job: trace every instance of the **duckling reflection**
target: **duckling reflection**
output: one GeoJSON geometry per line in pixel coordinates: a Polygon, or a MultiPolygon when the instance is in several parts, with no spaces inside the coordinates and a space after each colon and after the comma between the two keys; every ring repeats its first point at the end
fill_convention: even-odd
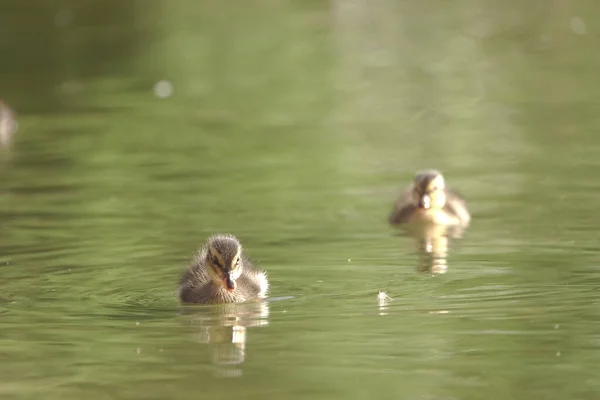
{"type": "Polygon", "coordinates": [[[430,272],[434,274],[442,274],[447,272],[448,266],[447,262],[448,250],[448,238],[445,231],[439,227],[437,226],[428,229],[424,229],[419,232],[415,230],[411,232],[413,236],[417,253],[419,258],[417,267],[420,272],[430,272]]]}
{"type": "Polygon", "coordinates": [[[200,343],[208,345],[212,363],[218,367],[218,375],[226,377],[237,377],[242,375],[241,365],[245,362],[248,333],[247,329],[268,326],[269,306],[267,301],[256,302],[223,304],[209,307],[202,307],[186,310],[192,316],[191,323],[200,329],[195,339],[200,343]]]}
{"type": "Polygon", "coordinates": [[[426,225],[428,226],[408,227],[404,230],[405,234],[413,239],[413,245],[418,257],[417,271],[435,274],[445,274],[448,270],[448,258],[451,244],[451,240],[456,240],[461,238],[465,230],[465,227],[455,226],[426,225]]]}
{"type": "Polygon", "coordinates": [[[446,186],[444,176],[438,170],[425,170],[417,173],[412,183],[403,193],[394,205],[394,208],[389,218],[390,223],[394,225],[407,223],[432,224],[450,226],[467,226],[471,218],[464,199],[446,186]]]}

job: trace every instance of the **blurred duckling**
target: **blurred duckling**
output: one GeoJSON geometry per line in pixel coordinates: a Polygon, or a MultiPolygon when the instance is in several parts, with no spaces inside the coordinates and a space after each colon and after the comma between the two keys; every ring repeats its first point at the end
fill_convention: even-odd
{"type": "Polygon", "coordinates": [[[265,272],[255,269],[245,256],[240,241],[232,235],[215,235],[209,238],[205,246],[201,249],[197,258],[181,279],[179,287],[179,296],[182,302],[187,303],[215,304],[220,303],[237,303],[265,297],[267,293],[269,284],[265,272]]]}
{"type": "Polygon", "coordinates": [[[465,200],[446,186],[443,175],[438,170],[425,170],[417,173],[412,184],[408,187],[395,204],[389,220],[392,225],[413,222],[450,226],[467,226],[471,218],[465,200]]]}

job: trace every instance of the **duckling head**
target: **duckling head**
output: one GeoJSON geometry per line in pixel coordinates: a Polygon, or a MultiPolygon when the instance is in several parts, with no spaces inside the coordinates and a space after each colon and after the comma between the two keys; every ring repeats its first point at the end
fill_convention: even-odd
{"type": "Polygon", "coordinates": [[[415,176],[412,193],[415,204],[421,209],[441,209],[445,206],[446,202],[445,183],[443,175],[438,170],[426,170],[418,172],[415,176]]]}
{"type": "Polygon", "coordinates": [[[236,288],[236,280],[240,277],[243,268],[242,253],[242,246],[238,239],[230,235],[215,235],[208,239],[206,254],[207,271],[215,284],[222,287],[229,292],[233,292],[236,288]]]}

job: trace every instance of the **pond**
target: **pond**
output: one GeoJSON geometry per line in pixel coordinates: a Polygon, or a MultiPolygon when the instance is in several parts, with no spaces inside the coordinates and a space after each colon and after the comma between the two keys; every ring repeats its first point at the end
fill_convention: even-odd
{"type": "Polygon", "coordinates": [[[301,2],[252,1],[226,5],[205,1],[109,1],[102,2],[50,1],[29,6],[13,0],[1,5],[0,97],[16,111],[19,130],[0,147],[0,396],[4,399],[264,399],[594,399],[600,392],[596,366],[600,363],[598,199],[600,77],[596,35],[600,20],[600,9],[589,2],[532,3],[496,0],[447,2],[361,1],[301,2]],[[241,239],[249,256],[268,273],[271,287],[269,301],[225,306],[181,307],[175,294],[179,278],[207,237],[214,233],[232,233],[241,239]],[[429,268],[419,243],[387,225],[391,205],[418,169],[440,168],[450,185],[466,197],[474,219],[463,236],[443,243],[443,268],[429,268]]]}

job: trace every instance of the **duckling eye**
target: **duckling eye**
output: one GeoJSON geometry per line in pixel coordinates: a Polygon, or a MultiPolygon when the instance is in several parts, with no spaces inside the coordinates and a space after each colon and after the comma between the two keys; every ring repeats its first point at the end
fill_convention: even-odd
{"type": "Polygon", "coordinates": [[[211,257],[211,262],[216,266],[220,266],[218,259],[214,256],[211,257]]]}

